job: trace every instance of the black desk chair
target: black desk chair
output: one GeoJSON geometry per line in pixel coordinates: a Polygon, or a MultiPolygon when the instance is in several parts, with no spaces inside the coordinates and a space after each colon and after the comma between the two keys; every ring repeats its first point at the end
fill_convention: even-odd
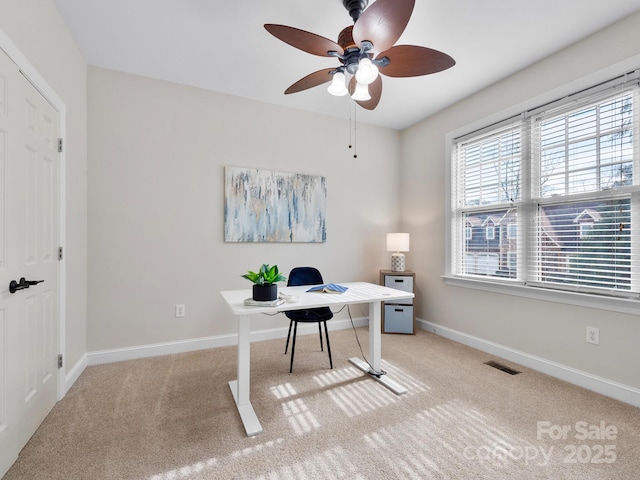
{"type": "MultiPolygon", "coordinates": [[[[331,370],[333,368],[328,331],[326,321],[332,318],[333,314],[329,307],[319,307],[310,309],[285,311],[285,315],[290,319],[290,325],[285,350],[285,355],[288,349],[292,326],[293,326],[293,337],[291,358],[290,365],[290,373],[292,373],[298,322],[307,323],[318,323],[321,350],[323,351],[322,330],[322,324],[324,324],[325,334],[331,370]]],[[[296,267],[290,271],[287,286],[313,285],[323,284],[322,274],[316,268],[310,267],[296,267]]]]}

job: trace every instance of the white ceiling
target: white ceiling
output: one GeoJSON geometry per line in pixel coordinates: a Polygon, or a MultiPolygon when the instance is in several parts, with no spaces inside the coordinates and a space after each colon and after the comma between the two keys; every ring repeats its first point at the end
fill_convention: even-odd
{"type": "MultiPolygon", "coordinates": [[[[262,24],[275,23],[296,27],[335,40],[339,32],[352,21],[340,0],[53,0],[88,64],[328,115],[349,119],[350,99],[328,95],[325,85],[287,96],[282,93],[288,86],[309,73],[339,64],[336,59],[314,56],[289,46],[267,33],[262,24]]],[[[381,102],[373,112],[358,108],[357,121],[398,129],[403,129],[485,87],[639,10],[640,0],[417,0],[411,20],[397,44],[413,44],[441,50],[453,57],[458,64],[445,72],[414,78],[384,78],[381,102]]]]}

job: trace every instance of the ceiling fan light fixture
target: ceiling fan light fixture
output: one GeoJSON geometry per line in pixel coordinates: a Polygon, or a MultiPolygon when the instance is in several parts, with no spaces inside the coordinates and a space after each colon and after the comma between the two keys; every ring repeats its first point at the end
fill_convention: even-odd
{"type": "Polygon", "coordinates": [[[357,82],[354,92],[352,95],[352,99],[356,101],[366,101],[371,99],[368,89],[368,85],[363,83],[357,82]]]}
{"type": "Polygon", "coordinates": [[[358,65],[358,69],[356,73],[356,80],[360,83],[368,85],[372,83],[377,77],[379,72],[378,67],[372,62],[370,58],[364,57],[359,61],[358,65]]]}
{"type": "Polygon", "coordinates": [[[297,49],[316,56],[332,58],[340,62],[339,66],[316,71],[305,76],[291,85],[284,91],[285,95],[329,84],[328,93],[338,96],[349,94],[363,109],[374,110],[379,103],[382,92],[382,76],[393,77],[414,77],[432,74],[453,67],[457,62],[447,54],[430,48],[413,45],[396,45],[408,24],[417,0],[341,0],[353,20],[353,24],[340,31],[337,41],[297,28],[276,24],[264,24],[265,29],[273,36],[297,49]]]}
{"type": "Polygon", "coordinates": [[[338,96],[345,96],[348,92],[346,85],[346,78],[344,72],[336,72],[333,76],[332,81],[327,90],[331,95],[338,96]]]}

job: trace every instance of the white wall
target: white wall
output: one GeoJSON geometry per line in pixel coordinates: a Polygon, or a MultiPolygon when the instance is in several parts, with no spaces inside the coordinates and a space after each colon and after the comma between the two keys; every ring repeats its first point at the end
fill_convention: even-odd
{"type": "MultiPolygon", "coordinates": [[[[276,264],[287,274],[293,266],[312,265],[321,269],[326,281],[377,281],[379,268],[387,268],[386,232],[397,227],[400,136],[397,131],[358,124],[358,159],[349,148],[349,122],[198,89],[93,67],[89,68],[89,237],[88,352],[230,334],[237,332],[235,321],[220,297],[219,291],[252,287],[241,275],[263,263],[276,264]],[[327,180],[327,242],[315,244],[224,243],[223,239],[223,189],[224,167],[228,165],[326,176],[327,180]],[[174,319],[174,305],[186,304],[186,318],[174,319]]],[[[281,316],[262,326],[275,328],[289,325],[285,317],[281,316]]]]}
{"type": "Polygon", "coordinates": [[[637,33],[640,29],[640,14],[636,14],[480,92],[404,131],[402,135],[402,220],[404,229],[412,233],[411,265],[417,273],[419,317],[451,329],[579,370],[636,388],[640,388],[640,350],[637,345],[640,334],[640,315],[630,315],[498,294],[445,285],[441,277],[444,272],[445,240],[445,170],[450,163],[445,154],[445,135],[532,99],[548,96],[549,92],[562,90],[585,77],[597,78],[597,73],[640,54],[640,44],[637,40],[637,33]],[[596,346],[585,343],[585,329],[587,325],[599,327],[601,344],[596,346]]]}
{"type": "Polygon", "coordinates": [[[86,157],[87,153],[86,84],[86,65],[51,0],[28,1],[22,0],[0,0],[0,27],[64,103],[66,107],[65,141],[66,145],[66,203],[64,211],[66,218],[66,296],[65,300],[66,308],[65,357],[67,366],[72,366],[82,358],[86,351],[86,294],[87,290],[86,211],[86,157]]]}

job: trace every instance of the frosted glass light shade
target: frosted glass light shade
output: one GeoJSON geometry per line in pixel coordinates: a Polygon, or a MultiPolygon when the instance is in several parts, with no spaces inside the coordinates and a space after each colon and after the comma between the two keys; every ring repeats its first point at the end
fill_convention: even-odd
{"type": "Polygon", "coordinates": [[[329,93],[335,96],[345,96],[348,92],[346,85],[346,78],[343,72],[338,72],[333,75],[332,81],[327,89],[329,93]]]}
{"type": "Polygon", "coordinates": [[[366,85],[370,84],[377,78],[378,74],[378,67],[368,58],[364,58],[359,61],[358,68],[356,75],[356,80],[360,83],[366,84],[366,85]]]}
{"type": "Polygon", "coordinates": [[[352,96],[353,100],[358,101],[366,101],[372,99],[368,91],[368,85],[358,82],[357,81],[355,90],[352,96]]]}

